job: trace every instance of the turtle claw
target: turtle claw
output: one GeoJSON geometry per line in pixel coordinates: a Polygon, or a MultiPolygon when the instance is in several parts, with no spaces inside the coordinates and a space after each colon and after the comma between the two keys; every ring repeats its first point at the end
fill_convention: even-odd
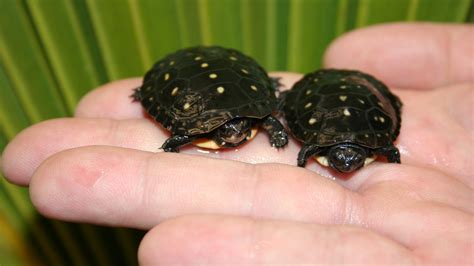
{"type": "Polygon", "coordinates": [[[288,136],[286,132],[284,131],[276,131],[278,132],[274,132],[270,139],[270,142],[273,147],[280,148],[284,147],[288,142],[288,136]]]}
{"type": "Polygon", "coordinates": [[[134,91],[132,95],[129,96],[134,100],[132,101],[141,101],[142,99],[141,93],[140,90],[141,87],[138,87],[132,90],[134,91]]]}
{"type": "Polygon", "coordinates": [[[163,147],[161,148],[164,152],[168,152],[179,153],[179,149],[177,148],[172,148],[168,147],[164,148],[163,147]]]}

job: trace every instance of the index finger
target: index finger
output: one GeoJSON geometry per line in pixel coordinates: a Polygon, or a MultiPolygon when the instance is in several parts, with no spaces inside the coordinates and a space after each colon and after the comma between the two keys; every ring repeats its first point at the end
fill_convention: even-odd
{"type": "Polygon", "coordinates": [[[397,23],[395,24],[378,25],[354,31],[344,35],[331,44],[325,54],[324,63],[325,67],[336,68],[349,68],[362,70],[372,74],[389,85],[397,88],[428,89],[457,83],[474,81],[474,55],[473,51],[474,35],[474,26],[468,25],[457,25],[422,23],[397,23]]]}

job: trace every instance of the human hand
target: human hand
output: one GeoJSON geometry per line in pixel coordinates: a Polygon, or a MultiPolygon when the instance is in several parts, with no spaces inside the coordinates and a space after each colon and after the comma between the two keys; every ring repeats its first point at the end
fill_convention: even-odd
{"type": "MultiPolygon", "coordinates": [[[[387,83],[404,103],[401,132],[396,144],[402,155],[402,165],[376,162],[356,172],[349,178],[332,180],[326,177],[335,174],[309,160],[307,169],[295,167],[299,145],[292,140],[285,149],[276,150],[268,144],[268,136],[263,133],[237,150],[205,153],[193,147],[183,148],[180,154],[156,152],[169,134],[145,117],[140,104],[131,102],[128,96],[140,83],[140,78],[111,83],[89,93],[78,106],[75,117],[52,120],[35,125],[20,133],[5,149],[2,164],[5,176],[13,183],[30,186],[31,198],[38,210],[46,216],[64,220],[149,229],[138,252],[142,264],[173,263],[359,263],[435,263],[472,264],[474,251],[473,230],[472,150],[473,146],[473,54],[469,45],[474,41],[473,26],[389,25],[371,28],[352,33],[335,42],[328,50],[325,59],[325,67],[353,68],[368,72],[387,83]]],[[[276,73],[287,88],[302,76],[296,74],[276,73]]]]}

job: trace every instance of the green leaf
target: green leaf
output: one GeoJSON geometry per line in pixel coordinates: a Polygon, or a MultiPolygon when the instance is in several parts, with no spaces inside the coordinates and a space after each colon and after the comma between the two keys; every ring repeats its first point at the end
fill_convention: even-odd
{"type": "Polygon", "coordinates": [[[240,6],[238,1],[232,0],[198,0],[199,21],[200,30],[202,37],[202,43],[205,45],[220,45],[226,47],[230,47],[238,49],[241,49],[241,39],[240,33],[241,29],[240,20],[240,6]]]}
{"type": "Polygon", "coordinates": [[[5,133],[6,138],[11,139],[21,130],[27,127],[30,123],[27,117],[20,104],[19,100],[16,95],[7,77],[2,65],[0,65],[0,95],[3,95],[0,98],[0,130],[5,133]]]}
{"type": "Polygon", "coordinates": [[[299,0],[290,2],[289,41],[288,49],[287,53],[288,57],[288,69],[292,71],[305,72],[312,71],[320,66],[323,53],[325,49],[332,39],[336,36],[338,27],[334,18],[337,18],[339,9],[341,2],[329,0],[299,0]]]}
{"type": "Polygon", "coordinates": [[[201,36],[201,31],[199,15],[198,10],[198,2],[193,0],[175,0],[177,12],[177,16],[181,43],[181,47],[186,47],[190,46],[199,45],[203,43],[201,36]]]}
{"type": "Polygon", "coordinates": [[[89,90],[106,81],[106,77],[96,44],[96,40],[93,34],[86,8],[83,2],[68,0],[61,1],[51,0],[28,0],[27,2],[34,24],[37,29],[46,54],[63,95],[69,110],[72,112],[79,99],[89,90]]]}
{"type": "Polygon", "coordinates": [[[264,49],[266,52],[266,61],[263,62],[268,71],[285,70],[287,63],[287,57],[281,55],[285,55],[288,48],[288,35],[289,9],[290,5],[289,1],[283,0],[266,0],[266,34],[267,43],[264,49]]]}
{"type": "Polygon", "coordinates": [[[2,0],[0,3],[0,58],[5,72],[22,106],[30,121],[37,122],[49,118],[67,115],[66,109],[58,90],[55,80],[50,70],[48,61],[44,57],[42,46],[38,41],[35,29],[30,22],[28,14],[21,4],[22,2],[14,0],[2,0]]]}
{"type": "Polygon", "coordinates": [[[242,51],[251,56],[258,62],[263,65],[265,65],[267,57],[265,49],[268,42],[266,34],[267,13],[266,11],[267,5],[266,1],[260,0],[261,1],[243,0],[241,2],[241,8],[242,38],[242,51]]]}
{"type": "Polygon", "coordinates": [[[133,76],[141,76],[148,66],[145,66],[145,55],[141,51],[138,42],[137,34],[134,29],[132,15],[130,5],[125,1],[106,1],[86,0],[92,23],[103,59],[108,77],[113,80],[133,76]]]}
{"type": "Polygon", "coordinates": [[[472,0],[417,0],[418,4],[416,11],[416,20],[426,20],[440,22],[461,22],[465,21],[468,14],[470,5],[472,4],[472,0]]]}
{"type": "Polygon", "coordinates": [[[140,48],[146,69],[151,68],[152,64],[167,54],[172,52],[181,45],[181,36],[178,24],[176,5],[174,1],[162,0],[150,0],[136,1],[130,0],[130,5],[132,14],[132,18],[134,22],[134,31],[136,32],[140,48]]]}
{"type": "Polygon", "coordinates": [[[52,265],[64,265],[64,254],[58,252],[50,235],[47,234],[46,231],[37,224],[35,219],[36,213],[33,208],[29,203],[28,198],[28,193],[26,189],[17,187],[6,182],[6,180],[2,178],[0,181],[0,192],[10,207],[11,207],[8,211],[10,217],[15,217],[15,221],[21,228],[20,234],[28,235],[29,241],[39,250],[37,254],[41,259],[52,265]]]}
{"type": "Polygon", "coordinates": [[[416,1],[410,0],[359,0],[359,10],[357,22],[357,27],[362,27],[368,25],[380,23],[391,22],[398,21],[407,17],[408,12],[410,7],[410,3],[416,3],[416,1]]]}

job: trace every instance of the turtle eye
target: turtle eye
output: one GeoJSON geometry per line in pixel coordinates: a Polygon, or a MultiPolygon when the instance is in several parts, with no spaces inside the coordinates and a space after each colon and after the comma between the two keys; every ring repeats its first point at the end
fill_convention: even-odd
{"type": "Polygon", "coordinates": [[[345,156],[343,152],[342,151],[338,151],[336,154],[336,157],[338,161],[343,161],[345,160],[345,156]]]}

